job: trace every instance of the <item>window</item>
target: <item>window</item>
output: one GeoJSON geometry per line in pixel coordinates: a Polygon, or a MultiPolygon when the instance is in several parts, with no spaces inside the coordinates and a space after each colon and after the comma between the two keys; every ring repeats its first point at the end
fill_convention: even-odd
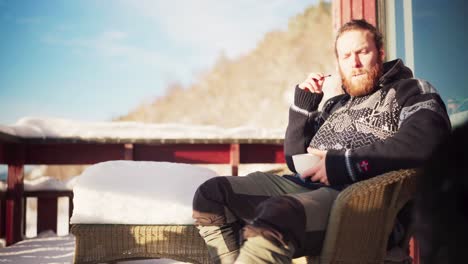
{"type": "Polygon", "coordinates": [[[438,0],[397,0],[393,1],[385,1],[386,21],[387,60],[402,58],[408,66],[412,68],[416,78],[426,79],[436,87],[446,104],[453,126],[457,126],[468,119],[468,75],[465,71],[468,60],[468,53],[464,43],[468,43],[468,34],[465,33],[468,25],[465,13],[468,7],[465,0],[442,1],[438,0]]]}

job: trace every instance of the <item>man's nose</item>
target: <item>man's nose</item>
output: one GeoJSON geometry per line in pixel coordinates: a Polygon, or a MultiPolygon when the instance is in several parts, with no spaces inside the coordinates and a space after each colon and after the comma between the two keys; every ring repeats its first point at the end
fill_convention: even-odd
{"type": "Polygon", "coordinates": [[[354,68],[358,68],[362,67],[362,64],[360,59],[358,55],[357,54],[353,54],[353,58],[352,63],[353,61],[353,66],[354,68]]]}

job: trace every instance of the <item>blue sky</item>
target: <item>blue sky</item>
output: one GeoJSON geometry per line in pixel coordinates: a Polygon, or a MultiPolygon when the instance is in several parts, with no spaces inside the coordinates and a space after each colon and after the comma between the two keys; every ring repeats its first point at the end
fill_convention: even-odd
{"type": "Polygon", "coordinates": [[[164,90],[169,83],[178,82],[184,85],[190,84],[199,73],[210,68],[221,52],[232,58],[251,51],[266,32],[276,29],[286,29],[289,18],[302,12],[308,5],[317,4],[317,0],[242,0],[230,1],[208,0],[85,0],[76,1],[55,0],[0,0],[0,124],[10,124],[24,116],[48,116],[93,121],[106,121],[123,114],[143,103],[147,103],[164,94],[164,90]]]}

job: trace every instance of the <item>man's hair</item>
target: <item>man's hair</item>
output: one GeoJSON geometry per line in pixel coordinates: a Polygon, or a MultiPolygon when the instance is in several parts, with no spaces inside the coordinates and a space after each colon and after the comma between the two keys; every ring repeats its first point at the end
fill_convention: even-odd
{"type": "Polygon", "coordinates": [[[378,29],[371,24],[367,22],[368,21],[361,19],[363,20],[352,20],[346,23],[342,26],[340,28],[337,33],[335,40],[335,56],[338,57],[337,49],[336,45],[339,38],[344,33],[350,31],[358,30],[363,31],[367,31],[372,34],[372,35],[376,47],[379,52],[383,47],[383,39],[382,35],[378,30],[378,29]]]}

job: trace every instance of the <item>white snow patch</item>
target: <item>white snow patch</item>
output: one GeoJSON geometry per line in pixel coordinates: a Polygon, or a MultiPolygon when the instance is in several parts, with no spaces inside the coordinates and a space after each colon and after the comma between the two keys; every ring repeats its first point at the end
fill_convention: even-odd
{"type": "Polygon", "coordinates": [[[189,164],[162,162],[134,161],[110,161],[96,164],[87,168],[76,180],[76,184],[73,189],[74,193],[74,207],[71,224],[83,223],[120,224],[193,224],[192,213],[192,201],[195,191],[201,183],[217,175],[213,170],[189,164]]]}

